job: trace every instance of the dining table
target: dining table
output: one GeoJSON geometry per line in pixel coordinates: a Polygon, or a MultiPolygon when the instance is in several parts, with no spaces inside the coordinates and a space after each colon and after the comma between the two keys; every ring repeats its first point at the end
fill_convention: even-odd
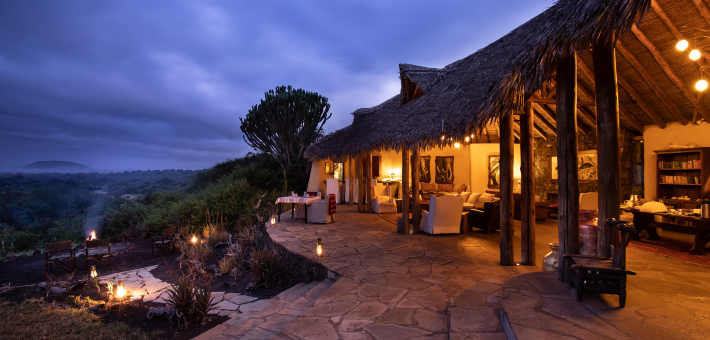
{"type": "Polygon", "coordinates": [[[320,200],[320,197],[312,197],[291,196],[279,197],[276,202],[278,209],[278,221],[279,223],[282,211],[282,204],[293,204],[291,209],[292,215],[292,220],[294,217],[294,212],[296,204],[303,204],[305,209],[305,223],[307,224],[308,219],[307,218],[307,214],[308,204],[312,203],[312,202],[320,200]]]}

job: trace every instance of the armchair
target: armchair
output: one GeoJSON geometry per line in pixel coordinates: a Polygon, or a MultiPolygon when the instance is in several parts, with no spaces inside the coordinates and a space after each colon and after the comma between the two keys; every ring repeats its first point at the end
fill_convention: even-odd
{"type": "Polygon", "coordinates": [[[71,241],[63,241],[65,242],[51,243],[45,243],[45,267],[45,271],[48,275],[60,267],[65,269],[70,272],[76,271],[76,257],[75,250],[72,246],[71,241]],[[68,250],[68,253],[63,252],[68,250]],[[60,255],[57,252],[62,252],[60,255]]]}
{"type": "Polygon", "coordinates": [[[309,204],[309,208],[308,217],[307,223],[318,223],[325,224],[334,222],[334,215],[336,211],[335,194],[329,194],[327,198],[328,199],[316,201],[309,204]],[[328,218],[330,215],[330,222],[328,222],[328,218]]]}
{"type": "Polygon", "coordinates": [[[395,191],[388,186],[381,183],[377,183],[373,188],[375,197],[373,201],[373,209],[375,213],[397,213],[397,209],[395,201],[393,194],[390,194],[390,190],[395,191]]]}
{"type": "Polygon", "coordinates": [[[441,197],[430,196],[429,211],[423,211],[421,230],[430,234],[454,233],[458,234],[460,231],[462,211],[463,211],[463,198],[459,196],[446,195],[441,197]]]}

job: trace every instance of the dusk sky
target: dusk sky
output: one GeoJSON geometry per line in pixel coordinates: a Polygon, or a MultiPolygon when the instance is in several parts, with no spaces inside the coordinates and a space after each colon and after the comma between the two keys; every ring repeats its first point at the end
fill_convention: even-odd
{"type": "Polygon", "coordinates": [[[252,151],[243,141],[238,120],[271,89],[282,84],[317,92],[329,99],[333,116],[325,125],[326,134],[352,123],[351,111],[379,104],[399,92],[398,63],[406,63],[439,68],[477,51],[551,6],[552,0],[446,1],[191,1],[58,1],[0,1],[0,168],[23,166],[36,161],[53,160],[73,161],[99,169],[202,169],[252,151]]]}

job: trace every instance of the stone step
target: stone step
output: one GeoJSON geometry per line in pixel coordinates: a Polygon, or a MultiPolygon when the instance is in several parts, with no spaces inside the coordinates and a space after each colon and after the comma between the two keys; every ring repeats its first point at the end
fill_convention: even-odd
{"type": "Polygon", "coordinates": [[[195,339],[268,339],[279,333],[283,327],[299,315],[302,311],[311,306],[318,297],[334,282],[329,279],[319,282],[315,281],[308,284],[300,283],[269,300],[244,311],[241,313],[232,315],[228,321],[199,336],[195,339]]]}

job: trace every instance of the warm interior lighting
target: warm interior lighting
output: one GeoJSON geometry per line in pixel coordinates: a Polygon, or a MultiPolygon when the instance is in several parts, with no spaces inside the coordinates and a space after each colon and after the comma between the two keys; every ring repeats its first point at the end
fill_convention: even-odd
{"type": "Polygon", "coordinates": [[[194,244],[198,243],[197,242],[197,238],[193,235],[192,239],[191,237],[191,242],[194,244]]]}
{"type": "Polygon", "coordinates": [[[708,86],[708,82],[706,80],[702,80],[702,79],[698,81],[695,86],[697,90],[702,91],[706,90],[708,86]]]}
{"type": "Polygon", "coordinates": [[[317,238],[316,257],[318,259],[322,259],[324,258],[322,244],[322,240],[319,236],[319,238],[317,238]]]}
{"type": "Polygon", "coordinates": [[[695,49],[691,51],[689,55],[690,59],[695,60],[699,59],[701,56],[701,54],[699,50],[695,49]]]}
{"type": "Polygon", "coordinates": [[[470,140],[471,139],[467,136],[465,139],[465,142],[469,142],[470,140]]]}
{"type": "Polygon", "coordinates": [[[116,290],[116,297],[120,299],[124,297],[126,293],[124,286],[123,280],[120,280],[118,283],[116,290]]]}
{"type": "Polygon", "coordinates": [[[677,43],[676,48],[680,51],[684,51],[689,45],[688,41],[686,40],[681,40],[677,43]]]}
{"type": "Polygon", "coordinates": [[[91,278],[96,278],[98,275],[96,269],[96,267],[95,266],[91,266],[91,270],[90,274],[91,278]]]}
{"type": "Polygon", "coordinates": [[[456,149],[460,149],[460,145],[457,141],[454,145],[454,146],[456,149]]]}
{"type": "Polygon", "coordinates": [[[442,134],[441,140],[444,140],[445,138],[444,134],[443,136],[442,134]]]}

